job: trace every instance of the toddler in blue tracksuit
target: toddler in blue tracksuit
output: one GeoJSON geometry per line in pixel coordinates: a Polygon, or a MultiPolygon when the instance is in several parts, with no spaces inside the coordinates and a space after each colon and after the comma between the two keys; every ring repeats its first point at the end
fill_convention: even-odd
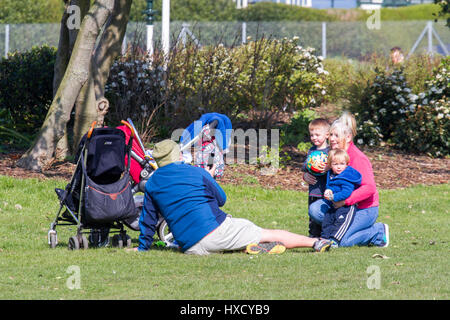
{"type": "MultiPolygon", "coordinates": [[[[327,180],[326,189],[324,193],[324,198],[329,201],[338,202],[344,200],[349,197],[354,190],[359,187],[362,177],[360,173],[352,167],[348,166],[349,158],[347,152],[341,149],[334,149],[329,152],[328,157],[328,165],[331,169],[327,172],[327,180]]],[[[345,234],[353,219],[355,211],[355,205],[349,206],[343,206],[337,209],[330,203],[330,209],[325,215],[323,220],[321,238],[330,239],[338,245],[340,241],[345,234]]]]}

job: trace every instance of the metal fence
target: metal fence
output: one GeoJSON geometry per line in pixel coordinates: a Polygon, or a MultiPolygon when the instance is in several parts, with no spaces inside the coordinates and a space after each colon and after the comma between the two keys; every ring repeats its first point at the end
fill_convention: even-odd
{"type": "MultiPolygon", "coordinates": [[[[357,59],[361,59],[374,53],[381,54],[388,54],[390,49],[395,46],[401,47],[406,53],[411,52],[413,48],[415,53],[432,53],[447,54],[450,49],[450,31],[443,21],[436,22],[428,21],[407,21],[397,22],[381,21],[378,25],[368,22],[297,22],[286,21],[282,22],[171,22],[170,26],[171,42],[172,46],[176,41],[186,41],[191,39],[202,45],[213,45],[221,43],[227,46],[236,46],[248,41],[263,38],[288,38],[299,37],[300,44],[305,47],[316,47],[317,53],[325,57],[343,57],[357,59]]],[[[30,50],[32,46],[39,46],[46,44],[57,47],[59,38],[60,24],[0,24],[0,52],[4,55],[9,52],[30,50]]],[[[146,30],[145,23],[139,23],[129,22],[123,46],[124,51],[131,42],[146,49],[146,30]]],[[[155,47],[160,46],[161,32],[161,23],[155,23],[154,30],[155,47]]]]}

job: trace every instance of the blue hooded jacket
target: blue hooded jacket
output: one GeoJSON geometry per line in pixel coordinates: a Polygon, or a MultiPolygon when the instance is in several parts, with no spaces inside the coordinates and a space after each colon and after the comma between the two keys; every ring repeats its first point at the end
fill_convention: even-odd
{"type": "Polygon", "coordinates": [[[157,169],[146,183],[144,205],[140,219],[139,251],[149,250],[152,243],[158,217],[156,213],[160,212],[167,223],[173,235],[183,252],[187,250],[220,225],[226,219],[226,213],[219,209],[226,203],[226,195],[223,190],[205,169],[188,165],[182,162],[175,162],[157,169]]]}
{"type": "Polygon", "coordinates": [[[336,202],[347,199],[356,188],[358,188],[361,183],[362,176],[357,170],[350,166],[346,166],[348,167],[338,175],[333,174],[332,170],[329,170],[327,174],[327,182],[326,189],[330,189],[333,193],[334,198],[332,200],[336,202]]]}

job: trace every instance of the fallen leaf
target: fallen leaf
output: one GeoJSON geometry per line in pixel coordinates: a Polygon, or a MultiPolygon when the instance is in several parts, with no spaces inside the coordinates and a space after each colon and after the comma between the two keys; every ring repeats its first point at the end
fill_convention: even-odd
{"type": "Polygon", "coordinates": [[[380,254],[377,253],[377,254],[372,255],[372,258],[379,258],[384,259],[388,259],[390,258],[384,255],[380,254]]]}

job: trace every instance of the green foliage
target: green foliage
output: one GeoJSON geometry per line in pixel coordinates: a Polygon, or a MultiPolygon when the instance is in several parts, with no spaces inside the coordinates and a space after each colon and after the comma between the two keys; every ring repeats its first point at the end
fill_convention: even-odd
{"type": "Polygon", "coordinates": [[[450,29],[450,0],[434,0],[435,4],[439,5],[440,7],[439,13],[435,14],[438,18],[440,17],[444,17],[442,18],[446,19],[446,24],[450,29]]]}
{"type": "MultiPolygon", "coordinates": [[[[233,21],[236,17],[236,4],[231,0],[171,0],[171,10],[170,15],[171,21],[233,21]]],[[[147,0],[133,0],[130,15],[130,21],[145,21],[146,17],[143,13],[147,5],[147,0]]],[[[153,10],[157,11],[153,18],[157,21],[160,21],[162,16],[162,0],[155,0],[153,4],[153,10]]]]}
{"type": "Polygon", "coordinates": [[[427,83],[427,91],[419,94],[416,98],[417,102],[414,107],[407,111],[405,117],[400,120],[394,133],[393,141],[398,148],[413,152],[425,153],[434,157],[446,156],[450,154],[450,58],[445,58],[439,67],[435,71],[433,76],[427,83]]]}
{"type": "Polygon", "coordinates": [[[377,69],[375,78],[372,83],[369,83],[359,104],[352,110],[355,114],[361,129],[356,137],[358,141],[372,145],[378,145],[382,138],[385,140],[390,139],[397,123],[404,115],[411,102],[411,90],[406,81],[402,68],[398,69],[394,69],[392,73],[377,69]]]}
{"type": "Polygon", "coordinates": [[[247,21],[332,21],[336,19],[324,10],[314,9],[288,5],[284,4],[279,4],[268,2],[263,2],[261,3],[256,3],[247,7],[247,8],[238,10],[237,16],[238,20],[247,21]]]}
{"type": "Polygon", "coordinates": [[[308,128],[309,124],[313,119],[318,118],[317,114],[314,110],[310,109],[307,109],[296,112],[291,119],[290,123],[283,125],[281,129],[280,137],[283,144],[290,145],[295,145],[299,151],[307,151],[311,146],[309,136],[309,130],[308,128]]]}
{"type": "Polygon", "coordinates": [[[298,46],[298,37],[292,39],[274,40],[264,39],[252,42],[237,49],[239,57],[246,66],[240,74],[238,84],[243,100],[238,104],[242,111],[247,110],[258,114],[257,124],[261,127],[270,127],[275,116],[283,111],[290,112],[308,107],[314,107],[320,105],[326,92],[324,84],[324,79],[328,73],[323,69],[322,58],[315,55],[315,49],[298,46]]]}
{"type": "Polygon", "coordinates": [[[118,62],[111,72],[106,92],[111,99],[112,110],[124,117],[120,110],[137,110],[127,114],[136,116],[144,110],[149,112],[145,118],[154,111],[159,130],[163,128],[172,129],[185,126],[205,112],[217,112],[226,114],[233,120],[244,112],[254,124],[262,128],[271,128],[277,114],[317,106],[326,92],[322,83],[326,74],[320,58],[314,55],[314,49],[297,47],[297,39],[270,40],[263,39],[256,41],[251,41],[245,45],[234,48],[227,48],[220,44],[216,46],[198,47],[191,43],[185,46],[177,45],[171,52],[166,68],[163,67],[164,60],[160,52],[155,55],[147,69],[142,71],[135,71],[133,64],[142,64],[142,58],[118,62]]]}
{"type": "Polygon", "coordinates": [[[362,89],[359,103],[353,105],[351,111],[355,113],[359,125],[358,134],[355,140],[359,144],[377,145],[383,142],[392,142],[394,146],[405,151],[423,153],[433,156],[445,156],[449,154],[449,126],[450,112],[449,89],[450,78],[449,67],[449,58],[444,58],[439,66],[425,83],[425,92],[416,94],[409,86],[404,73],[404,67],[397,68],[392,70],[384,70],[376,69],[376,74],[373,80],[368,81],[367,86],[362,89]]]}
{"type": "Polygon", "coordinates": [[[17,52],[9,54],[8,59],[4,58],[0,61],[0,117],[7,123],[3,124],[9,129],[28,135],[34,134],[42,123],[47,113],[48,108],[51,104],[53,91],[53,72],[56,55],[56,49],[52,47],[45,46],[41,47],[34,47],[29,51],[21,53],[17,52]]]}
{"type": "Polygon", "coordinates": [[[382,21],[395,21],[418,20],[432,20],[435,14],[439,11],[439,6],[432,4],[422,4],[420,5],[414,5],[402,7],[392,8],[382,8],[380,12],[380,16],[382,21]]]}
{"type": "Polygon", "coordinates": [[[23,0],[19,1],[15,0],[0,0],[0,24],[5,23],[39,23],[60,22],[64,8],[64,2],[60,0],[23,0]]]}

